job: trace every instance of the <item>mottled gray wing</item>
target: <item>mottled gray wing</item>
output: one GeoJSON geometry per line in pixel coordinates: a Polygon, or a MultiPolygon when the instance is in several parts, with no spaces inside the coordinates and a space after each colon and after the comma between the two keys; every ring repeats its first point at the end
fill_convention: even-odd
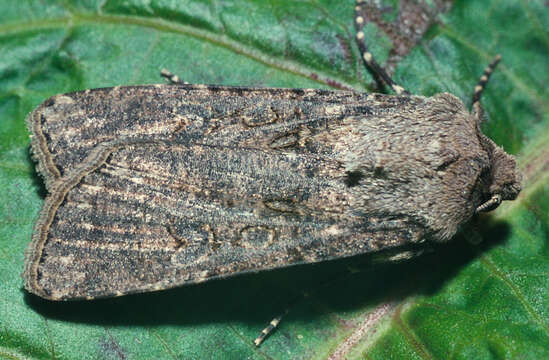
{"type": "MultiPolygon", "coordinates": [[[[309,90],[249,89],[219,88],[219,92],[260,94],[248,108],[225,112],[226,116],[208,117],[196,109],[213,107],[212,95],[179,100],[186,104],[171,112],[164,110],[169,125],[180,118],[170,131],[162,128],[162,121],[151,115],[148,123],[128,129],[119,128],[124,116],[118,116],[118,122],[103,114],[102,120],[112,124],[98,126],[100,136],[82,135],[91,125],[74,127],[54,140],[51,131],[43,144],[34,140],[33,150],[47,148],[51,156],[38,152],[39,170],[46,171],[52,166],[43,164],[48,158],[60,174],[48,173],[50,195],[46,200],[26,255],[25,285],[28,290],[50,299],[95,298],[162,289],[242,273],[354,255],[419,242],[425,239],[443,240],[454,234],[457,226],[470,217],[478,200],[476,181],[486,165],[476,134],[476,128],[468,121],[467,112],[447,94],[436,98],[371,96],[309,90]],[[198,108],[181,115],[182,111],[193,104],[198,108]],[[85,143],[80,148],[72,138],[85,143]],[[308,92],[317,94],[305,101],[308,92]]],[[[136,102],[134,106],[115,109],[137,117],[125,124],[140,123],[137,114],[146,113],[155,102],[136,102]]],[[[51,120],[68,116],[65,110],[51,110],[41,128],[53,128],[51,120]]],[[[95,105],[70,114],[83,118],[96,117],[95,105]]],[[[145,87],[153,94],[172,91],[172,87],[145,87]]],[[[122,93],[129,98],[134,88],[97,90],[122,93]]],[[[159,97],[159,109],[178,108],[159,97]]],[[[65,96],[57,97],[53,104],[74,104],[65,96]]],[[[35,118],[47,111],[42,107],[35,112],[35,118]]],[[[72,100],[86,92],[70,94],[72,100]]]]}
{"type": "Polygon", "coordinates": [[[169,139],[189,143],[197,141],[213,145],[236,146],[250,140],[253,146],[267,145],[276,148],[288,147],[295,139],[295,134],[304,123],[312,127],[325,126],[326,121],[362,112],[367,108],[366,94],[346,91],[332,91],[309,89],[252,88],[194,85],[149,85],[95,89],[54,96],[43,103],[28,116],[27,124],[31,132],[33,154],[38,161],[39,171],[44,177],[48,189],[55,180],[69,172],[74,166],[83,161],[92,149],[98,144],[116,139],[169,139]]]}

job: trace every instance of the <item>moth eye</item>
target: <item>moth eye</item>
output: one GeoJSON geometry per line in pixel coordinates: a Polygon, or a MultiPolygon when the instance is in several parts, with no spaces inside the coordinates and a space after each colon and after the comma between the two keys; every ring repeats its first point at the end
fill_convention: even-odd
{"type": "Polygon", "coordinates": [[[522,188],[520,182],[514,181],[510,181],[512,182],[507,182],[503,184],[503,187],[502,196],[504,200],[512,200],[516,199],[522,188]]]}

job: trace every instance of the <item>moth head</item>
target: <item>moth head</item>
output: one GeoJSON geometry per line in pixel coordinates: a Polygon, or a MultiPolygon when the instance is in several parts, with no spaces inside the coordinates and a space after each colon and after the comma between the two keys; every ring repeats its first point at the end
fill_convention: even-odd
{"type": "Polygon", "coordinates": [[[488,191],[489,199],[476,208],[476,212],[483,212],[490,211],[498,207],[502,200],[514,200],[518,195],[521,189],[521,175],[517,168],[515,158],[511,155],[507,154],[504,150],[496,145],[489,139],[485,138],[485,143],[489,148],[491,164],[488,191]]]}

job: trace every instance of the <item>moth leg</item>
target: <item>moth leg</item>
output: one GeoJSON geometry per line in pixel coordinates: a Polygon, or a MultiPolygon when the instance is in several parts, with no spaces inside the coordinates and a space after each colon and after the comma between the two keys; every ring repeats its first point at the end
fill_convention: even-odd
{"type": "Polygon", "coordinates": [[[356,39],[361,55],[362,60],[366,67],[371,70],[378,83],[381,81],[391,87],[394,92],[398,95],[405,94],[409,94],[409,92],[399,85],[395,83],[382,67],[377,63],[372,54],[368,49],[365,42],[363,29],[364,23],[364,18],[362,15],[362,7],[364,3],[364,0],[356,0],[355,13],[355,17],[354,21],[356,30],[356,39]]]}
{"type": "Polygon", "coordinates": [[[488,200],[476,208],[476,213],[485,212],[487,212],[493,210],[499,206],[502,201],[502,196],[499,194],[495,194],[488,200]]]}
{"type": "Polygon", "coordinates": [[[279,324],[283,316],[284,316],[288,313],[289,309],[287,308],[283,313],[276,317],[271,320],[268,326],[262,330],[260,334],[254,341],[254,345],[257,347],[268,337],[270,333],[272,333],[279,324]]]}
{"type": "Polygon", "coordinates": [[[183,81],[176,75],[170,72],[166,69],[162,69],[160,75],[161,73],[161,76],[167,79],[169,83],[174,85],[179,84],[190,84],[187,82],[183,81]]]}
{"type": "Polygon", "coordinates": [[[482,120],[483,114],[483,109],[480,100],[481,96],[490,77],[495,68],[501,59],[501,55],[498,54],[491,63],[487,66],[474,89],[472,100],[472,105],[473,113],[479,124],[482,120]]]}
{"type": "Polygon", "coordinates": [[[287,305],[283,312],[271,320],[268,326],[263,329],[259,335],[253,342],[256,347],[260,346],[260,345],[278,326],[283,317],[287,315],[292,308],[299,302],[309,297],[310,293],[305,292],[301,294],[301,295],[297,297],[287,305]]]}
{"type": "Polygon", "coordinates": [[[271,320],[268,326],[263,329],[259,335],[253,342],[256,347],[260,346],[260,345],[278,326],[283,317],[287,315],[297,304],[303,301],[308,298],[312,297],[321,290],[334,284],[340,283],[345,277],[351,276],[362,271],[361,269],[357,269],[353,267],[349,267],[342,276],[337,277],[333,279],[323,283],[318,286],[313,288],[308,291],[304,291],[287,304],[283,312],[271,320]]]}

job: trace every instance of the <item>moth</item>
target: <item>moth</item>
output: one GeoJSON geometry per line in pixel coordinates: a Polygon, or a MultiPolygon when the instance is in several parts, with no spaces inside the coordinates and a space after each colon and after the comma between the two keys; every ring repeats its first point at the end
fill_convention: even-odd
{"type": "Polygon", "coordinates": [[[388,250],[399,251],[448,241],[475,213],[494,209],[503,200],[514,200],[520,191],[520,176],[513,158],[480,131],[482,110],[479,99],[499,57],[488,67],[474,91],[472,114],[456,96],[444,92],[431,97],[410,95],[379,66],[365,45],[359,2],[355,20],[358,44],[365,65],[396,92],[396,96],[345,91],[188,85],[167,74],[174,84],[117,87],[87,90],[51,97],[27,117],[33,157],[48,191],[25,256],[24,285],[28,291],[49,300],[95,299],[164,289],[235,275],[388,250]]]}

